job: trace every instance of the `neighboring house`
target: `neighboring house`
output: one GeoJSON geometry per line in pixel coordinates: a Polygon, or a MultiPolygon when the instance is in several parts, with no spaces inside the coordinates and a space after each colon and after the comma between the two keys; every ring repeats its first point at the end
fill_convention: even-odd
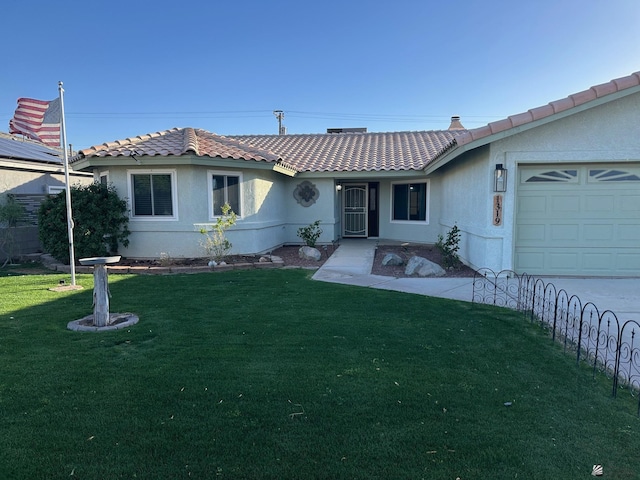
{"type": "Polygon", "coordinates": [[[537,275],[638,276],[640,272],[640,72],[476,129],[466,130],[454,116],[449,130],[416,132],[222,136],[192,128],[173,129],[83,149],[73,160],[74,169],[92,171],[95,177],[113,183],[122,197],[127,197],[131,210],[131,244],[121,252],[128,257],[201,256],[199,228],[214,221],[223,202],[228,201],[238,215],[238,223],[228,232],[236,253],[258,253],[301,242],[296,229],[320,219],[323,232],[318,243],[329,243],[346,237],[388,239],[432,244],[456,224],[461,232],[460,257],[474,268],[509,269],[537,275]]]}
{"type": "MultiPolygon", "coordinates": [[[[32,253],[40,249],[37,227],[37,214],[41,201],[49,194],[56,194],[64,190],[65,186],[64,168],[61,151],[47,146],[41,143],[4,133],[0,133],[0,203],[4,203],[7,195],[12,195],[18,203],[25,207],[25,215],[20,224],[20,228],[17,234],[18,254],[32,253]]],[[[85,172],[69,171],[71,184],[80,183],[85,184],[93,181],[92,175],[85,172]]]]}

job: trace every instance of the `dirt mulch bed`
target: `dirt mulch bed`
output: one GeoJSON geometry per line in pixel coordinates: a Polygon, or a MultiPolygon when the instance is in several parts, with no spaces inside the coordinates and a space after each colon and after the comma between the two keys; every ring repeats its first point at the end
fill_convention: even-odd
{"type": "Polygon", "coordinates": [[[322,266],[338,247],[338,245],[326,245],[326,249],[324,245],[316,247],[322,254],[320,261],[300,259],[298,252],[301,247],[300,245],[295,245],[293,246],[286,246],[276,249],[271,253],[274,255],[282,258],[284,265],[292,267],[295,266],[305,268],[313,268],[322,266]]]}
{"type": "MultiPolygon", "coordinates": [[[[406,264],[412,256],[417,256],[422,257],[443,267],[444,269],[441,252],[433,245],[413,244],[405,244],[401,245],[380,245],[377,249],[372,270],[372,274],[402,278],[418,277],[415,275],[407,275],[404,273],[406,264]],[[404,265],[396,266],[383,266],[382,261],[387,253],[394,253],[400,256],[404,261],[404,265]]],[[[473,269],[465,265],[460,265],[460,267],[455,269],[446,270],[444,277],[454,277],[458,278],[473,277],[475,273],[473,269]]]]}
{"type": "MultiPolygon", "coordinates": [[[[406,264],[412,256],[419,256],[438,264],[442,265],[442,257],[438,249],[434,245],[414,244],[404,244],[400,245],[381,245],[377,248],[371,274],[401,278],[413,277],[404,273],[406,264]],[[387,253],[394,253],[403,258],[405,265],[397,266],[382,266],[382,260],[387,253]]],[[[318,248],[322,255],[320,261],[300,259],[298,252],[301,245],[284,246],[272,251],[271,255],[280,257],[283,261],[285,267],[320,268],[339,246],[339,244],[326,246],[322,245],[318,248]]],[[[208,260],[204,258],[195,258],[152,260],[138,260],[123,258],[116,266],[161,267],[181,266],[188,267],[207,267],[208,260]]],[[[266,255],[236,255],[230,256],[225,260],[229,264],[258,262],[261,256],[270,257],[266,255]]],[[[473,277],[476,271],[462,264],[458,269],[448,270],[444,277],[473,277]]],[[[31,274],[50,273],[51,270],[39,268],[22,268],[18,266],[9,270],[12,274],[31,274]]]]}
{"type": "MultiPolygon", "coordinates": [[[[443,265],[441,252],[434,245],[414,244],[405,244],[403,245],[380,245],[377,249],[371,273],[376,275],[389,276],[399,278],[406,278],[415,277],[415,275],[409,276],[404,273],[407,261],[413,256],[419,256],[438,264],[443,265]],[[403,258],[405,265],[397,266],[382,266],[382,260],[387,253],[394,253],[403,258]]],[[[328,245],[326,251],[322,245],[319,249],[322,253],[322,257],[320,261],[306,260],[300,259],[298,255],[299,246],[288,246],[282,247],[273,251],[273,255],[277,255],[283,259],[285,266],[296,266],[308,268],[315,267],[320,267],[328,259],[338,246],[328,245]]],[[[444,277],[474,277],[475,271],[468,266],[462,265],[459,268],[447,271],[444,277]]]]}
{"type": "MultiPolygon", "coordinates": [[[[283,261],[285,266],[294,267],[302,267],[309,268],[322,266],[335,250],[338,246],[329,245],[326,248],[320,245],[318,249],[322,255],[320,261],[300,259],[298,252],[301,246],[286,246],[273,250],[270,254],[254,255],[230,255],[223,260],[230,265],[242,263],[258,263],[261,257],[271,258],[270,255],[280,257],[283,261]]],[[[196,267],[207,266],[209,260],[205,258],[174,258],[146,260],[127,259],[123,257],[117,266],[148,267],[154,267],[191,266],[196,267]]]]}

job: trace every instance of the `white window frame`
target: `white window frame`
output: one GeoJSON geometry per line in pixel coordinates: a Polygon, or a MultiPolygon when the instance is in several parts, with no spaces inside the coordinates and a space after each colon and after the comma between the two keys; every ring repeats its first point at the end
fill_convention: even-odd
{"type": "MultiPolygon", "coordinates": [[[[214,220],[221,216],[214,214],[213,197],[213,175],[225,176],[238,177],[238,194],[239,196],[238,201],[240,212],[244,214],[243,197],[243,176],[241,172],[235,171],[213,170],[207,170],[208,200],[209,220],[214,220]]],[[[242,219],[242,215],[236,213],[238,219],[242,219]]],[[[225,188],[225,201],[227,201],[227,192],[225,188]]]]}
{"type": "Polygon", "coordinates": [[[175,169],[146,169],[142,170],[127,170],[127,188],[129,201],[130,219],[133,221],[177,221],[178,219],[177,171],[175,169]],[[154,215],[146,216],[138,216],[134,215],[134,206],[133,187],[132,183],[134,175],[155,175],[157,174],[164,175],[169,174],[171,181],[172,206],[173,214],[172,216],[154,215]]]}
{"type": "Polygon", "coordinates": [[[390,223],[394,223],[406,225],[407,224],[428,225],[430,220],[430,182],[427,178],[426,180],[412,180],[391,182],[390,191],[390,223]],[[425,220],[400,220],[394,219],[394,194],[396,185],[409,185],[411,184],[425,184],[425,220]]]}

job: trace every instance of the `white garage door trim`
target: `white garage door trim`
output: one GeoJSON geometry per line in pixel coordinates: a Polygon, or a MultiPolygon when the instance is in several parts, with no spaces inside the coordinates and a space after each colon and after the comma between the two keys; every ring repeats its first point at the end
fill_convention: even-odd
{"type": "Polygon", "coordinates": [[[518,182],[514,261],[516,272],[537,275],[617,276],[640,276],[640,163],[627,164],[555,165],[520,166],[518,182]]]}

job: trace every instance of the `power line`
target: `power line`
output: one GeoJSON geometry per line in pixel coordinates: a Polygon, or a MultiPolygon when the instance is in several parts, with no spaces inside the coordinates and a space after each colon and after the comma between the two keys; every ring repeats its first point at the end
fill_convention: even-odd
{"type": "MultiPolygon", "coordinates": [[[[285,113],[281,110],[222,110],[220,111],[172,111],[144,112],[140,111],[128,112],[73,111],[65,113],[68,118],[145,120],[158,119],[213,119],[236,118],[264,118],[268,115],[275,114],[279,122],[279,132],[282,127],[282,121],[285,113]],[[277,112],[282,112],[279,118],[277,112]]],[[[328,112],[287,110],[287,115],[291,118],[309,119],[333,121],[368,122],[407,123],[446,122],[451,115],[439,114],[403,114],[369,113],[328,112]]],[[[461,115],[466,124],[485,124],[497,119],[506,118],[506,115],[461,115]]],[[[0,115],[0,119],[4,118],[11,119],[14,115],[10,113],[5,115],[0,115]]]]}

